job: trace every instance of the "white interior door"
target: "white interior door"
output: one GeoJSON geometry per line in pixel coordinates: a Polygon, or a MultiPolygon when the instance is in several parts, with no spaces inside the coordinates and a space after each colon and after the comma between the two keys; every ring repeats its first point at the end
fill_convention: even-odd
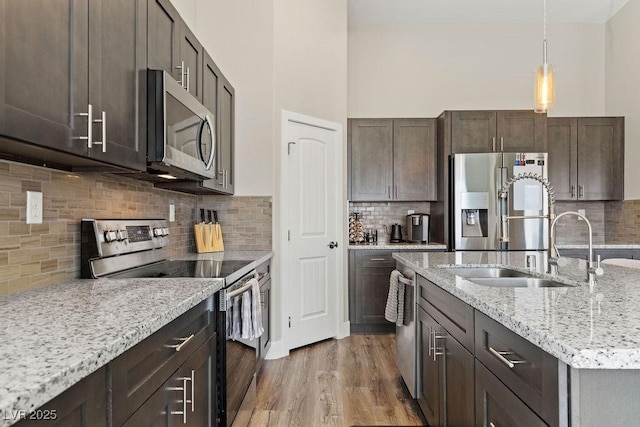
{"type": "Polygon", "coordinates": [[[342,194],[341,182],[341,146],[342,138],[340,125],[333,124],[336,128],[329,128],[304,122],[289,120],[284,123],[283,134],[287,149],[284,172],[286,194],[284,194],[287,223],[286,259],[283,289],[285,302],[284,309],[288,314],[288,340],[290,349],[302,346],[338,335],[338,317],[340,309],[340,291],[342,287],[342,276],[341,215],[340,202],[342,194]]]}

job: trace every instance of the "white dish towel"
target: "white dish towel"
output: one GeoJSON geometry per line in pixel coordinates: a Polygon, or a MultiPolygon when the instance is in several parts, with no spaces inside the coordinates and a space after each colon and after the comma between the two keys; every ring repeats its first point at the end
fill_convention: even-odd
{"type": "Polygon", "coordinates": [[[227,311],[227,335],[234,340],[252,340],[259,337],[263,334],[261,303],[259,284],[258,280],[254,278],[248,281],[245,285],[250,285],[251,289],[241,295],[234,297],[229,300],[227,311]]]}
{"type": "Polygon", "coordinates": [[[399,279],[402,275],[398,270],[393,270],[390,276],[389,291],[385,311],[385,319],[391,322],[395,322],[399,326],[403,325],[404,317],[404,298],[405,288],[404,283],[400,282],[399,279]]]}

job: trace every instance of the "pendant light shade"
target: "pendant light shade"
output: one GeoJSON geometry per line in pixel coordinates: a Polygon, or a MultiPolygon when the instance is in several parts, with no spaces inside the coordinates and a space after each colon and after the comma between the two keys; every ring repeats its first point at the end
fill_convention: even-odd
{"type": "Polygon", "coordinates": [[[548,64],[546,57],[546,41],[545,39],[543,48],[544,54],[543,64],[538,67],[536,72],[535,95],[535,100],[534,111],[540,113],[545,113],[549,108],[553,107],[555,100],[555,71],[552,65],[548,64]]]}
{"type": "Polygon", "coordinates": [[[546,0],[543,0],[544,8],[544,18],[543,61],[542,65],[537,68],[535,87],[535,98],[534,111],[538,113],[545,113],[554,105],[555,99],[555,72],[553,66],[548,64],[547,57],[546,21],[546,0]]]}

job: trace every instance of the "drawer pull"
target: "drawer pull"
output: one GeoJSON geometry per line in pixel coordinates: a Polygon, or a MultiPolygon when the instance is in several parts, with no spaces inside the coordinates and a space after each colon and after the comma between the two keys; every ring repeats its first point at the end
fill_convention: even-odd
{"type": "Polygon", "coordinates": [[[194,334],[192,334],[188,337],[184,338],[176,338],[176,340],[181,341],[183,341],[179,344],[175,345],[165,345],[165,347],[170,348],[174,348],[176,352],[178,352],[182,350],[183,346],[185,346],[194,336],[194,334]]]}
{"type": "Polygon", "coordinates": [[[384,258],[370,258],[370,261],[386,261],[386,259],[384,258]]]}
{"type": "Polygon", "coordinates": [[[489,422],[489,427],[496,427],[496,426],[493,422],[489,422]]]}
{"type": "Polygon", "coordinates": [[[504,357],[506,355],[510,355],[514,354],[513,352],[499,351],[496,350],[491,347],[489,347],[489,351],[495,356],[502,362],[510,368],[512,369],[517,364],[523,364],[527,362],[523,360],[510,360],[504,357]]]}

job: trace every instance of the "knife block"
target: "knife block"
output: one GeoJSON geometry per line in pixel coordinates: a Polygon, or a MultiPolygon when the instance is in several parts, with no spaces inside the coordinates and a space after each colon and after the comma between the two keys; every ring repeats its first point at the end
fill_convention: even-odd
{"type": "Polygon", "coordinates": [[[194,224],[194,234],[196,247],[196,251],[199,253],[219,252],[224,251],[224,246],[220,224],[202,223],[194,224]]]}

